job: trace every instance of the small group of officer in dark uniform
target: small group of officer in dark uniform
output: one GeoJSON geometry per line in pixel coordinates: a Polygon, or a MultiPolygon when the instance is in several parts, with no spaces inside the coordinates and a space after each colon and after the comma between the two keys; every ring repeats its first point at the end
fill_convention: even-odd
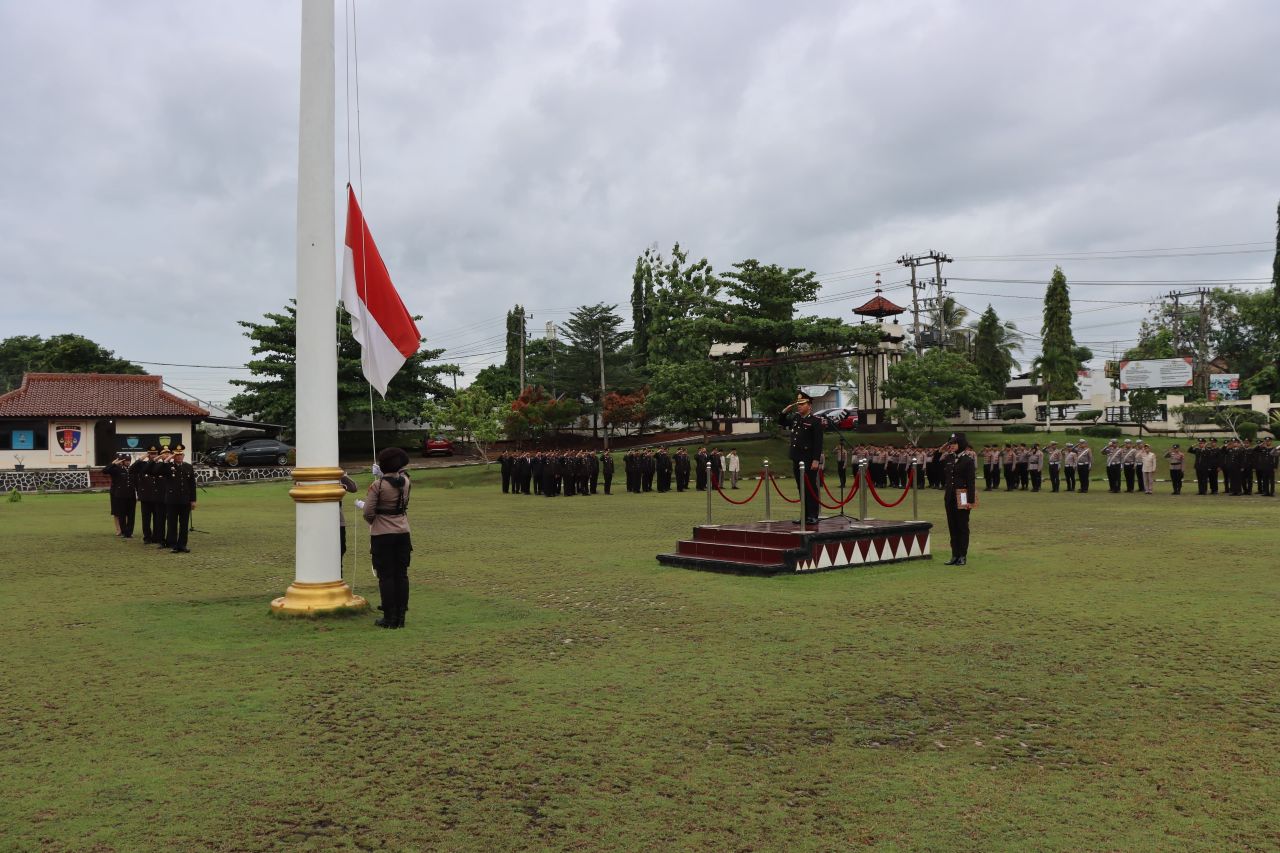
{"type": "MultiPolygon", "coordinates": [[[[526,452],[506,451],[498,455],[503,493],[548,496],[597,494],[602,484],[604,494],[610,495],[616,463],[613,454],[607,451],[536,451],[526,452]]],[[[719,448],[709,449],[703,446],[692,459],[687,449],[679,446],[673,454],[667,447],[630,449],[622,456],[626,491],[635,493],[687,491],[692,477],[697,491],[720,489],[727,462],[719,448]]],[[[736,456],[730,455],[729,462],[736,461],[736,456]]]]}
{"type": "Polygon", "coordinates": [[[1276,473],[1280,460],[1280,448],[1274,446],[1271,437],[1258,442],[1232,438],[1220,444],[1214,439],[1201,439],[1188,450],[1195,458],[1194,468],[1196,475],[1199,495],[1219,494],[1219,474],[1221,474],[1222,494],[1236,496],[1253,495],[1256,482],[1257,495],[1274,497],[1276,473]]]}
{"type": "Polygon", "coordinates": [[[549,497],[597,494],[603,481],[603,492],[610,495],[615,464],[610,453],[599,454],[587,451],[540,451],[536,452],[502,452],[498,457],[504,494],[539,495],[549,497]]]}
{"type": "Polygon", "coordinates": [[[141,520],[143,543],[169,549],[174,553],[189,553],[188,542],[190,515],[197,502],[195,468],[185,461],[185,448],[180,443],[171,448],[149,448],[147,454],[130,461],[128,454],[118,454],[102,471],[111,480],[110,495],[111,513],[115,519],[117,534],[121,539],[132,539],[135,530],[137,505],[141,503],[141,520]]]}

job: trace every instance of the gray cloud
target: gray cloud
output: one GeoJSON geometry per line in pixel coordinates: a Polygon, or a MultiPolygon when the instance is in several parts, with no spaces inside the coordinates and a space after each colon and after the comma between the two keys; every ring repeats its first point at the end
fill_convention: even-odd
{"type": "MultiPolygon", "coordinates": [[[[1269,241],[1280,180],[1277,160],[1280,9],[1263,0],[1182,5],[1174,15],[1164,3],[764,2],[380,3],[358,6],[361,157],[350,160],[375,235],[409,306],[425,316],[424,332],[460,353],[489,351],[509,305],[520,301],[542,319],[562,320],[574,304],[627,301],[634,256],[655,240],[665,251],[676,240],[722,269],[747,256],[829,272],[860,267],[860,274],[830,281],[826,292],[866,290],[878,264],[887,283],[903,278],[891,261],[904,252],[939,248],[958,257],[1269,241]]],[[[0,259],[7,297],[0,334],[81,332],[131,358],[225,365],[243,364],[249,347],[235,322],[278,309],[292,295],[298,69],[297,5],[81,2],[0,6],[0,110],[0,259]],[[118,312],[149,302],[166,309],[142,334],[118,312]]],[[[1266,277],[1271,257],[1260,254],[1062,263],[1073,280],[1266,277]]],[[[1037,332],[1036,285],[967,283],[962,301],[979,311],[988,303],[1037,332]]],[[[947,269],[953,277],[1047,279],[1054,262],[959,261],[947,269]]],[[[227,371],[171,370],[165,374],[194,393],[225,400],[227,371]]],[[[337,184],[347,178],[343,13],[339,6],[337,184]]],[[[1144,311],[1137,305],[1106,314],[1135,324],[1079,331],[1081,339],[1124,341],[1144,311]]],[[[1077,288],[1079,298],[1142,300],[1169,288],[1077,288]]],[[[815,306],[817,312],[845,316],[862,296],[815,306]]]]}

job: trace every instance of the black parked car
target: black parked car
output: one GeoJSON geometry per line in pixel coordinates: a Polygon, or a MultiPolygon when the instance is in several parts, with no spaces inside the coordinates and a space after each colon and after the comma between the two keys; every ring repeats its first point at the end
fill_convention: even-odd
{"type": "Polygon", "coordinates": [[[214,465],[232,467],[278,465],[282,466],[290,464],[293,454],[294,448],[275,439],[238,439],[223,447],[209,452],[209,461],[214,465]]]}

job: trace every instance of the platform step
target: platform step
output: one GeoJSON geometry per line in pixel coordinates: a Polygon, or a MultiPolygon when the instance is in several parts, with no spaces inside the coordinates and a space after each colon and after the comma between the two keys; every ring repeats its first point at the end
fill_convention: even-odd
{"type": "Polygon", "coordinates": [[[706,559],[765,566],[777,566],[781,568],[785,563],[785,548],[768,547],[752,544],[734,544],[725,542],[696,540],[678,540],[676,551],[677,555],[706,559]]]}
{"type": "Polygon", "coordinates": [[[782,549],[802,547],[804,539],[798,532],[798,525],[794,531],[754,530],[737,527],[699,526],[694,528],[693,539],[698,541],[782,549]]]}

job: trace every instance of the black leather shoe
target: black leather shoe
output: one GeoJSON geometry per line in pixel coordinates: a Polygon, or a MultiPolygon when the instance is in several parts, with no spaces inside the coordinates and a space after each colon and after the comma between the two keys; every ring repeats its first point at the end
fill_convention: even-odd
{"type": "Polygon", "coordinates": [[[176,547],[172,549],[172,553],[190,553],[190,549],[186,548],[180,548],[176,547]]]}
{"type": "Polygon", "coordinates": [[[955,565],[963,566],[967,564],[967,557],[961,557],[956,560],[955,565]]]}
{"type": "Polygon", "coordinates": [[[962,564],[962,562],[959,558],[953,557],[952,558],[944,562],[944,565],[950,566],[962,564]]]}

